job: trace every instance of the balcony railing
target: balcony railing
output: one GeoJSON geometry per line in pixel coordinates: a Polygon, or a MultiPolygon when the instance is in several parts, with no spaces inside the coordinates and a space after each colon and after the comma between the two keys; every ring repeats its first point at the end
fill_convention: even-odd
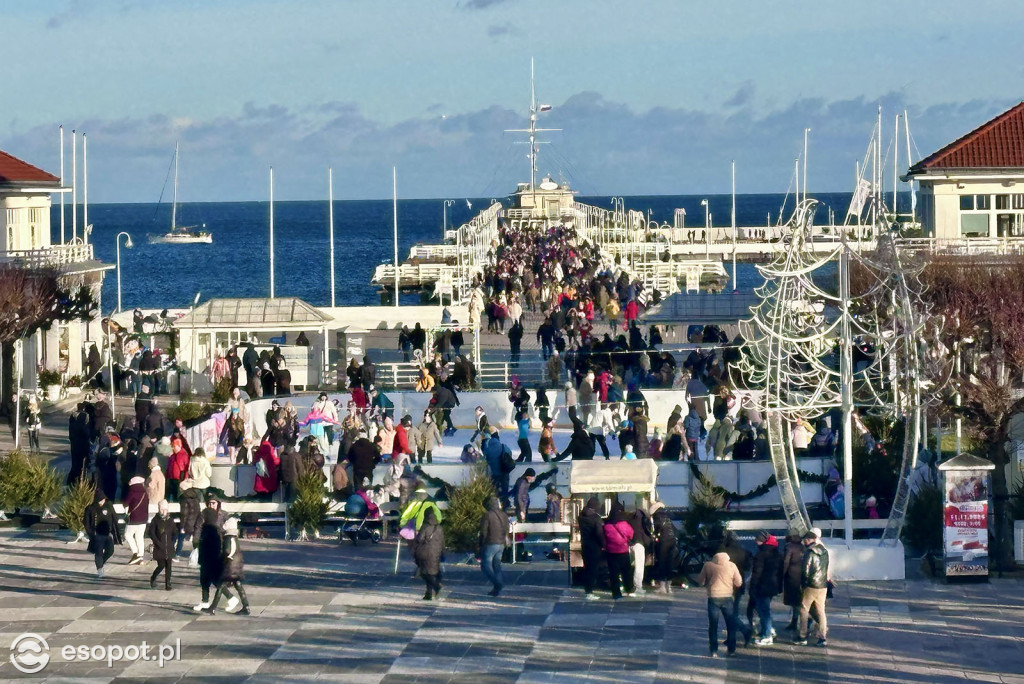
{"type": "Polygon", "coordinates": [[[93,244],[67,244],[65,245],[55,245],[46,248],[31,250],[11,250],[0,253],[0,263],[14,263],[30,267],[57,266],[84,262],[94,259],[93,244]]]}

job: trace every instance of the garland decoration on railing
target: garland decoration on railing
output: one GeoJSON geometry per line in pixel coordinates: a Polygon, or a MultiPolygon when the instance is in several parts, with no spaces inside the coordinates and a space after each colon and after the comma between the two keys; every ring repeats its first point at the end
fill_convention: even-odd
{"type": "MultiPolygon", "coordinates": [[[[449,492],[454,486],[441,478],[429,475],[418,464],[412,467],[412,472],[425,484],[430,487],[437,489],[437,493],[434,497],[435,501],[447,501],[449,497],[449,492]]],[[[534,482],[530,484],[530,491],[540,486],[547,480],[558,474],[558,466],[553,466],[548,470],[535,476],[534,482]]]]}
{"type": "MultiPolygon", "coordinates": [[[[713,489],[724,497],[727,504],[738,503],[757,498],[766,494],[778,484],[774,472],[764,483],[745,493],[732,492],[718,485],[714,485],[713,489]]],[[[828,480],[827,476],[806,471],[797,470],[801,482],[810,482],[824,485],[828,480]]],[[[695,462],[690,461],[691,474],[702,484],[707,485],[708,481],[706,477],[695,462]]]]}

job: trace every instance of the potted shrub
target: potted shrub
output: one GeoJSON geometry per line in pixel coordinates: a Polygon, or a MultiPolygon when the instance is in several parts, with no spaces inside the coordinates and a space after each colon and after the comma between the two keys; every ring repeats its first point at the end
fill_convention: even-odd
{"type": "Polygon", "coordinates": [[[84,516],[86,508],[93,503],[96,491],[94,485],[86,478],[80,478],[78,481],[66,488],[57,510],[57,514],[62,523],[72,532],[76,534],[76,538],[71,543],[85,540],[84,516]]]}
{"type": "Polygon", "coordinates": [[[68,395],[75,396],[82,394],[82,385],[85,384],[81,375],[73,375],[68,377],[65,385],[68,395]]]}
{"type": "Polygon", "coordinates": [[[313,472],[302,475],[296,483],[294,501],[288,508],[289,526],[299,530],[298,540],[306,540],[310,534],[315,538],[319,538],[319,532],[327,516],[329,505],[325,498],[327,492],[323,478],[319,472],[313,472]]]}
{"type": "Polygon", "coordinates": [[[58,371],[50,369],[42,369],[38,375],[38,383],[47,399],[51,401],[58,401],[61,387],[61,377],[58,371]]]}
{"type": "Polygon", "coordinates": [[[42,511],[42,517],[52,517],[49,508],[59,500],[61,491],[61,475],[42,460],[28,455],[20,451],[13,451],[0,458],[0,510],[9,511],[42,511]]]}

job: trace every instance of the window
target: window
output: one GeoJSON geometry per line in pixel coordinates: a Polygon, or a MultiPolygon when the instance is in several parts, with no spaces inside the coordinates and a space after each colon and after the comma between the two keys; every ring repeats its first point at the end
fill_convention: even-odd
{"type": "Polygon", "coordinates": [[[960,211],[974,210],[974,195],[960,195],[960,211]]]}
{"type": "Polygon", "coordinates": [[[989,234],[989,214],[961,214],[961,236],[974,237],[980,236],[987,237],[989,234]]]}
{"type": "Polygon", "coordinates": [[[975,209],[980,210],[989,210],[991,207],[991,195],[974,195],[975,203],[975,209]]]}
{"type": "Polygon", "coordinates": [[[1012,208],[1020,210],[1020,209],[1024,209],[1024,194],[1017,193],[1012,195],[1012,208]]]}
{"type": "Polygon", "coordinates": [[[995,206],[996,210],[1008,210],[1010,207],[1010,196],[1006,194],[995,195],[995,206]]]}

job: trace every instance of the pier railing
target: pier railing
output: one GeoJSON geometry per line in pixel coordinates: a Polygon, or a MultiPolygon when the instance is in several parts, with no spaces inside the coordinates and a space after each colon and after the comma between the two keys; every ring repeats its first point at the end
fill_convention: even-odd
{"type": "Polygon", "coordinates": [[[969,256],[973,255],[1012,256],[1024,254],[1024,237],[998,237],[994,238],[972,237],[970,238],[905,238],[898,241],[899,245],[908,251],[928,253],[934,255],[962,255],[969,256]]]}
{"type": "MultiPolygon", "coordinates": [[[[493,390],[508,388],[514,376],[532,390],[538,383],[550,384],[545,364],[535,359],[524,359],[514,364],[508,361],[482,361],[475,365],[476,372],[477,389],[493,390]]],[[[387,390],[413,390],[419,377],[419,367],[413,363],[375,363],[377,383],[387,390]]],[[[453,372],[453,364],[449,363],[447,367],[449,373],[453,372]]],[[[564,381],[565,376],[564,369],[559,380],[564,381]]]]}

